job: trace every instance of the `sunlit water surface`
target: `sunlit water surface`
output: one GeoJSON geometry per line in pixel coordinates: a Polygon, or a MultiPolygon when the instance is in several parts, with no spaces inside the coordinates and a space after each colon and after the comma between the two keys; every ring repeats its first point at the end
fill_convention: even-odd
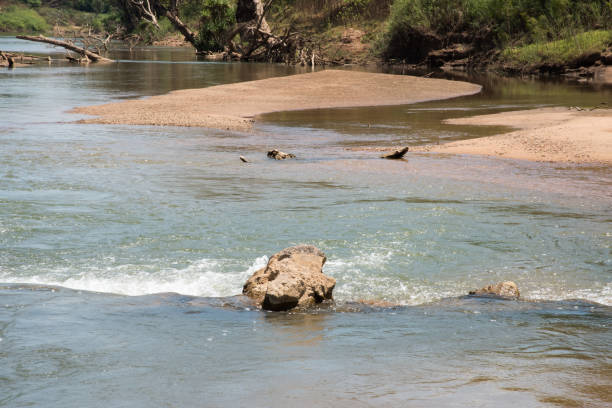
{"type": "MultiPolygon", "coordinates": [[[[269,65],[211,63],[197,60],[188,49],[151,48],[116,52],[117,64],[83,66],[57,64],[0,71],[0,406],[124,407],[249,406],[506,406],[604,406],[612,403],[611,331],[612,315],[612,175],[608,166],[577,166],[472,157],[415,154],[402,161],[385,161],[358,147],[435,143],[493,134],[504,129],[440,124],[447,118],[551,105],[591,106],[612,101],[610,86],[489,78],[471,78],[485,86],[483,93],[471,97],[406,106],[277,113],[262,116],[254,133],[246,134],[194,128],[84,125],[73,122],[82,116],[66,113],[70,108],[199,87],[305,72],[303,68],[269,65]],[[237,297],[246,278],[278,250],[297,243],[313,243],[329,257],[324,271],[337,279],[336,306],[310,313],[290,314],[257,312],[237,297]],[[516,281],[525,301],[515,302],[461,298],[468,290],[502,280],[516,281]],[[266,159],[265,152],[273,146],[297,154],[297,160],[278,162],[266,159]],[[360,301],[396,304],[386,308],[367,307],[360,301]],[[239,155],[249,157],[251,164],[240,163],[239,155]]],[[[0,49],[62,56],[44,46],[0,37],[0,49]]]]}

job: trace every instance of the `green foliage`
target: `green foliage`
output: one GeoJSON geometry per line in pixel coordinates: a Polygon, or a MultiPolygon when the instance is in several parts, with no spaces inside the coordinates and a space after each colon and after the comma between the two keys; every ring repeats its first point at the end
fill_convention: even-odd
{"type": "Polygon", "coordinates": [[[345,24],[347,24],[353,21],[356,21],[362,18],[367,18],[369,13],[369,7],[372,2],[371,0],[344,0],[338,8],[337,19],[345,24]]]}
{"type": "Polygon", "coordinates": [[[41,6],[42,4],[41,0],[21,0],[22,2],[23,3],[29,7],[36,8],[41,6]]]}
{"type": "Polygon", "coordinates": [[[142,38],[144,43],[150,44],[155,41],[161,40],[171,33],[175,31],[171,23],[168,19],[164,17],[160,17],[158,20],[159,28],[146,21],[141,21],[134,31],[137,34],[142,38]]]}
{"type": "Polygon", "coordinates": [[[235,23],[235,9],[232,3],[227,0],[203,0],[201,6],[200,13],[199,30],[197,40],[196,49],[201,52],[217,52],[223,50],[225,32],[235,23]]]}
{"type": "Polygon", "coordinates": [[[545,63],[552,64],[561,64],[579,59],[582,56],[601,51],[612,44],[612,31],[598,30],[581,33],[566,39],[549,42],[537,42],[526,46],[506,48],[502,53],[501,60],[507,64],[518,66],[524,66],[537,65],[545,63]]]}
{"type": "Polygon", "coordinates": [[[426,31],[442,37],[463,31],[475,34],[483,30],[490,32],[493,43],[499,46],[510,43],[529,43],[535,41],[549,41],[564,38],[594,28],[612,28],[612,0],[395,0],[392,6],[387,29],[382,41],[382,49],[388,48],[390,42],[403,38],[415,30],[426,31]]]}
{"type": "Polygon", "coordinates": [[[22,33],[43,32],[49,28],[44,18],[42,18],[35,10],[14,5],[1,9],[0,14],[0,32],[18,32],[22,33]]]}
{"type": "Polygon", "coordinates": [[[108,13],[94,13],[81,11],[70,8],[59,8],[43,6],[38,9],[38,13],[47,21],[49,25],[91,27],[94,31],[99,32],[103,31],[114,32],[117,26],[121,24],[121,16],[117,10],[113,9],[108,13]]]}
{"type": "Polygon", "coordinates": [[[71,0],[70,3],[70,7],[74,9],[87,12],[98,13],[106,13],[110,12],[113,4],[110,0],[71,0]]]}

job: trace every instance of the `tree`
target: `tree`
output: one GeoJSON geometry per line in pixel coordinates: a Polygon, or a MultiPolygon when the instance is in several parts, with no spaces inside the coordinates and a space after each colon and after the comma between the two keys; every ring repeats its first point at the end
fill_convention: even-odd
{"type": "Polygon", "coordinates": [[[199,53],[224,50],[229,56],[249,60],[262,60],[277,61],[286,59],[288,54],[295,53],[295,47],[288,32],[282,38],[273,34],[266,20],[265,16],[272,0],[264,5],[261,0],[238,0],[235,12],[227,0],[205,0],[201,6],[200,27],[199,31],[194,31],[183,22],[179,16],[180,3],[190,0],[122,0],[124,4],[124,9],[127,14],[143,19],[159,28],[158,20],[159,16],[165,16],[170,22],[199,53]],[[234,41],[238,36],[241,41],[234,41]]]}

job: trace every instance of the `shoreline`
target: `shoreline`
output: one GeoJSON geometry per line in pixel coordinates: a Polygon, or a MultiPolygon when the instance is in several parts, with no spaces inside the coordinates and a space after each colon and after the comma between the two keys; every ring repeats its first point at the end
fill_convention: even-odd
{"type": "Polygon", "coordinates": [[[612,109],[579,110],[560,107],[515,111],[446,120],[447,124],[489,126],[507,126],[516,129],[510,132],[492,136],[452,142],[440,145],[425,145],[412,148],[412,152],[477,155],[541,162],[572,163],[579,164],[593,163],[612,164],[612,109]]]}
{"type": "Polygon", "coordinates": [[[256,116],[279,111],[359,107],[409,104],[472,95],[481,91],[482,87],[472,83],[447,80],[343,70],[325,70],[317,72],[202,88],[173,91],[168,94],[93,106],[77,107],[68,112],[96,116],[78,121],[83,123],[145,125],[201,127],[225,130],[251,131],[256,116]]]}

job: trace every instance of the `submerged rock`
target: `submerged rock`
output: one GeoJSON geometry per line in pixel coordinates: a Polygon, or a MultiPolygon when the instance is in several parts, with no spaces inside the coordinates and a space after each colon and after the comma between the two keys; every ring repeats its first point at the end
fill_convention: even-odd
{"type": "Polygon", "coordinates": [[[468,292],[472,296],[497,297],[508,299],[519,299],[520,293],[518,287],[515,282],[509,281],[505,281],[493,285],[489,285],[480,289],[468,292]]]}
{"type": "Polygon", "coordinates": [[[408,146],[403,148],[404,149],[399,150],[395,150],[393,153],[382,155],[381,158],[388,159],[401,159],[409,150],[408,146]]]}
{"type": "Polygon", "coordinates": [[[332,294],[336,280],[323,274],[322,268],[326,260],[324,253],[314,246],[308,245],[300,245],[284,249],[271,257],[266,267],[257,271],[248,279],[243,288],[243,294],[250,297],[263,309],[277,311],[288,310],[295,307],[308,307],[332,298],[332,294]]]}
{"type": "Polygon", "coordinates": [[[270,158],[277,160],[282,160],[296,157],[294,154],[282,152],[276,149],[272,149],[274,150],[268,151],[267,156],[270,158]]]}

